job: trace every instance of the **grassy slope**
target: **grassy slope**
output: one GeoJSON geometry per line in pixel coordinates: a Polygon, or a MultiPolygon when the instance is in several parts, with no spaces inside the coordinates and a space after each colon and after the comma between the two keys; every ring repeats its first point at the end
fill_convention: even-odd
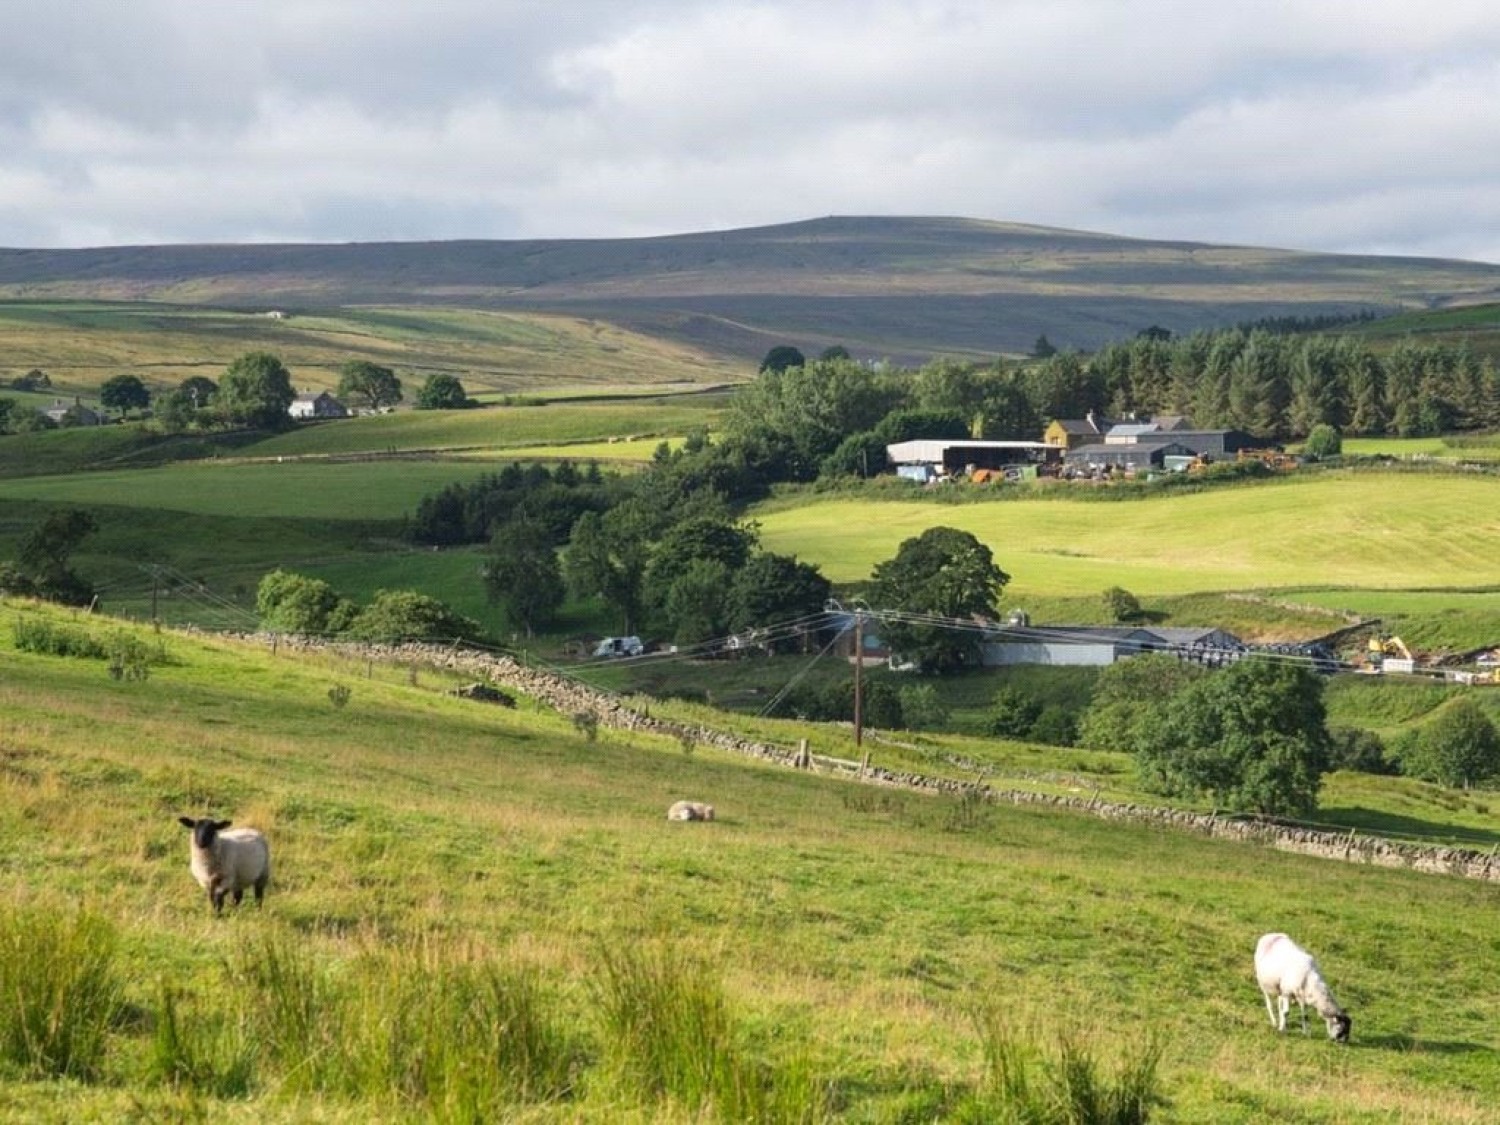
{"type": "Polygon", "coordinates": [[[287,365],[299,390],[330,389],[337,385],[339,365],[354,358],[394,367],[411,398],[429,373],[455,374],[471,394],[528,392],[571,387],[600,388],[715,384],[742,380],[752,373],[750,365],[714,356],[700,349],[635,333],[587,317],[445,308],[359,308],[301,313],[274,321],[257,312],[147,303],[0,301],[0,379],[7,380],[35,368],[45,370],[62,396],[94,392],[104,380],[122,373],[135,374],[154,389],[168,389],[193,374],[217,378],[236,356],[252,350],[272,351],[287,365]]]}
{"type": "MultiPolygon", "coordinates": [[[[0,788],[0,891],[7,899],[84,900],[124,929],[132,1000],[149,1006],[162,971],[196,991],[217,991],[223,957],[264,932],[293,935],[311,955],[332,962],[418,937],[464,941],[582,986],[604,946],[662,941],[712,961],[740,1010],[797,1028],[830,1075],[848,1084],[849,1120],[889,1121],[913,1086],[973,1080],[978,1063],[966,1012],[983,996],[1024,1021],[1090,1027],[1117,1042],[1149,1026],[1169,1037],[1165,1075],[1174,1121],[1264,1121],[1483,1120],[1499,1094],[1500,987],[1474,963],[1497,954],[1489,889],[1448,879],[1341,866],[1159,831],[1008,808],[966,819],[944,799],[873,792],[612,733],[589,745],[560,718],[445,700],[432,677],[337,665],[171,636],[171,662],[142,684],[111,683],[97,663],[7,653],[0,703],[6,746],[0,788]],[[1355,1014],[1355,1047],[1339,1052],[1316,1039],[1273,1037],[1248,974],[1249,951],[1259,931],[1287,927],[1318,950],[1339,997],[1355,1014]],[[189,877],[176,811],[205,807],[264,825],[276,843],[277,876],[265,911],[214,924],[189,877]],[[661,809],[682,794],[714,798],[723,820],[703,831],[663,824],[661,809]],[[348,708],[334,710],[325,689],[338,681],[353,688],[348,708]]],[[[174,1100],[128,1081],[120,1088],[10,1084],[0,1107],[21,1115],[107,1116],[132,1102],[149,1116],[174,1100]]],[[[247,1102],[212,1106],[238,1120],[302,1120],[318,1111],[315,1103],[279,1101],[263,1087],[247,1102]]],[[[596,1097],[557,1113],[556,1120],[620,1120],[621,1107],[596,1097]]],[[[120,1031],[114,1055],[126,1070],[141,1031],[120,1031]]],[[[362,1107],[331,1104],[320,1112],[359,1115],[362,1107]]]]}
{"type": "Polygon", "coordinates": [[[1455,476],[1340,473],[1178,496],[1096,503],[1050,498],[1044,490],[1036,499],[950,506],[833,499],[769,507],[755,514],[766,547],[819,563],[832,580],[845,582],[865,579],[875,563],[894,554],[901,541],[937,523],[970,531],[991,546],[997,561],[1013,578],[1009,596],[1079,594],[1119,585],[1139,594],[1312,585],[1327,582],[1379,589],[1418,586],[1484,587],[1500,582],[1500,561],[1493,549],[1497,530],[1492,481],[1455,476]]]}

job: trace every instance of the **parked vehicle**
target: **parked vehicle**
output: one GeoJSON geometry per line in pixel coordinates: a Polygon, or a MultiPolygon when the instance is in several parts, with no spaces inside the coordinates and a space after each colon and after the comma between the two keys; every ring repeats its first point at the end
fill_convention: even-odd
{"type": "Polygon", "coordinates": [[[644,651],[644,646],[639,636],[626,636],[622,637],[607,637],[600,641],[592,654],[596,657],[632,657],[641,655],[644,651]]]}

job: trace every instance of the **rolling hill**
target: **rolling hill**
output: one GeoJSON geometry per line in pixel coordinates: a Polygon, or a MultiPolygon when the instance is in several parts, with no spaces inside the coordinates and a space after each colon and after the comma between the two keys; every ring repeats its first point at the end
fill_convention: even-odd
{"type": "Polygon", "coordinates": [[[829,218],[777,226],[637,239],[418,242],[329,245],[194,245],[62,250],[0,250],[0,298],[29,301],[87,299],[298,312],[357,306],[444,306],[592,319],[717,356],[754,362],[773,344],[792,342],[810,354],[839,343],[860,358],[920,362],[936,354],[989,356],[1028,351],[1042,334],[1058,347],[1088,349],[1156,324],[1178,333],[1269,317],[1338,315],[1471,305],[1500,299],[1500,266],[1464,261],[1328,254],[1153,240],[960,218],[829,218]]]}

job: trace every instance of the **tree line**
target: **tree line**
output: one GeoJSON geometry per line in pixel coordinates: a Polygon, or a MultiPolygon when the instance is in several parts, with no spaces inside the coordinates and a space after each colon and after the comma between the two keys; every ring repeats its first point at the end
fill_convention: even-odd
{"type": "MultiPolygon", "coordinates": [[[[167,433],[240,427],[275,430],[291,424],[289,410],[296,397],[291,372],[276,354],[257,350],[235,358],[216,380],[205,376],[191,376],[170,389],[153,390],[135,374],[119,374],[108,379],[99,387],[99,405],[123,418],[149,416],[167,433]]],[[[377,411],[391,408],[405,400],[402,381],[392,368],[364,360],[349,360],[340,366],[336,395],[353,408],[377,411]]],[[[42,411],[26,408],[16,398],[0,395],[0,433],[19,433],[83,424],[82,411],[71,410],[57,421],[42,411]]],[[[415,409],[439,410],[468,408],[476,405],[455,375],[433,372],[416,392],[415,409]]],[[[11,382],[12,389],[35,393],[53,386],[46,373],[36,369],[11,382]]]]}

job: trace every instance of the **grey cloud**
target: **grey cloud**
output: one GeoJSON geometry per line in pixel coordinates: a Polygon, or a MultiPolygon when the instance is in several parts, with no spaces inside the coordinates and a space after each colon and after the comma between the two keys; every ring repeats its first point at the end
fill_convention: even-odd
{"type": "Polygon", "coordinates": [[[552,4],[474,0],[271,0],[202,4],[196,0],[76,1],[25,12],[0,7],[0,244],[628,235],[748,225],[834,213],[955,214],[1191,240],[1493,257],[1500,246],[1500,125],[1487,103],[1500,75],[1500,17],[1487,0],[1417,6],[1402,0],[1290,0],[1277,6],[1098,0],[572,0],[552,4]]]}

